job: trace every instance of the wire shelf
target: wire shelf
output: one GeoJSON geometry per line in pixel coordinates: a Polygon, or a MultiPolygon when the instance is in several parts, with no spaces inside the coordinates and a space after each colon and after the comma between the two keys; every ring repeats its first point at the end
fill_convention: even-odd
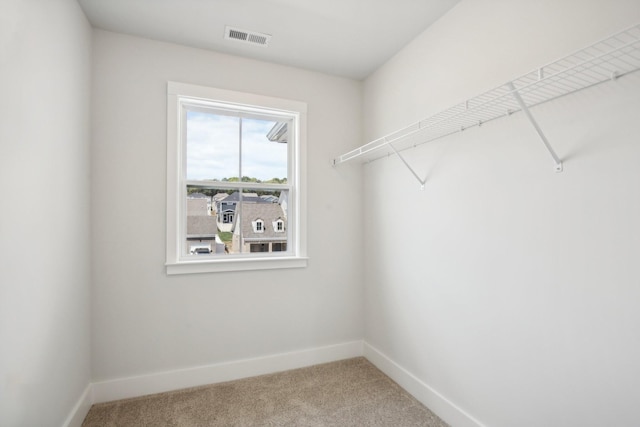
{"type": "Polygon", "coordinates": [[[356,160],[363,162],[369,162],[464,130],[522,110],[516,95],[518,93],[526,107],[532,107],[593,86],[604,82],[613,80],[640,69],[640,23],[612,36],[556,61],[541,67],[524,75],[455,106],[363,145],[358,148],[341,155],[333,160],[334,165],[356,160]]]}

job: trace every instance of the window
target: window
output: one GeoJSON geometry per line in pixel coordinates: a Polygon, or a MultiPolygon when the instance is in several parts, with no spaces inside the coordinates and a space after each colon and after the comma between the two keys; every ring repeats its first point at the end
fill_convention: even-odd
{"type": "Polygon", "coordinates": [[[171,82],[168,86],[167,223],[167,274],[300,267],[306,266],[303,170],[306,105],[299,102],[171,82]],[[194,250],[193,238],[204,239],[210,243],[210,251],[194,250]],[[264,225],[273,223],[273,228],[264,225]]]}
{"type": "Polygon", "coordinates": [[[267,243],[258,243],[256,244],[250,244],[250,252],[268,252],[269,250],[269,244],[267,243]]]}
{"type": "Polygon", "coordinates": [[[255,233],[263,233],[264,231],[264,220],[263,222],[260,218],[252,223],[254,230],[255,233]]]}
{"type": "Polygon", "coordinates": [[[275,252],[282,251],[286,251],[286,243],[273,243],[272,246],[272,251],[275,252]]]}

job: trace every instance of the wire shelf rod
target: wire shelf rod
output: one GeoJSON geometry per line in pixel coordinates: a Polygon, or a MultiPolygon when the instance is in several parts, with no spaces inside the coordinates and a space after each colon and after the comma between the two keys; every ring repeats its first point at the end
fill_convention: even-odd
{"type": "Polygon", "coordinates": [[[608,38],[604,39],[574,53],[538,68],[511,81],[514,89],[510,90],[508,84],[502,85],[438,113],[365,144],[334,159],[334,165],[359,158],[368,162],[451,134],[543,103],[610,80],[614,80],[626,74],[640,69],[640,23],[608,38]],[[514,102],[516,90],[520,98],[519,102],[514,102]],[[396,142],[401,146],[389,146],[396,142]]]}

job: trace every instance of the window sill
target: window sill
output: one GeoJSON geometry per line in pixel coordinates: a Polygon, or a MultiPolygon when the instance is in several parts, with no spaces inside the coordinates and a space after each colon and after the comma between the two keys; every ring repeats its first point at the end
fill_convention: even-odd
{"type": "Polygon", "coordinates": [[[307,267],[308,257],[280,257],[276,258],[262,258],[240,259],[209,260],[186,261],[178,263],[166,263],[166,269],[167,275],[207,273],[241,271],[264,270],[274,269],[303,268],[307,267]]]}

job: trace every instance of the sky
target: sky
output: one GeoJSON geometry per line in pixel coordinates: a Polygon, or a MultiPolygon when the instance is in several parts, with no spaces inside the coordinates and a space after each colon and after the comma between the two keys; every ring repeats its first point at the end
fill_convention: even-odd
{"type": "MultiPolygon", "coordinates": [[[[239,160],[240,143],[239,132],[240,119],[236,117],[219,115],[193,111],[187,111],[187,179],[192,180],[215,179],[238,177],[240,169],[239,160]]],[[[265,137],[276,122],[267,120],[261,120],[242,118],[242,176],[254,177],[264,181],[274,178],[287,178],[287,144],[270,141],[265,137]]]]}

